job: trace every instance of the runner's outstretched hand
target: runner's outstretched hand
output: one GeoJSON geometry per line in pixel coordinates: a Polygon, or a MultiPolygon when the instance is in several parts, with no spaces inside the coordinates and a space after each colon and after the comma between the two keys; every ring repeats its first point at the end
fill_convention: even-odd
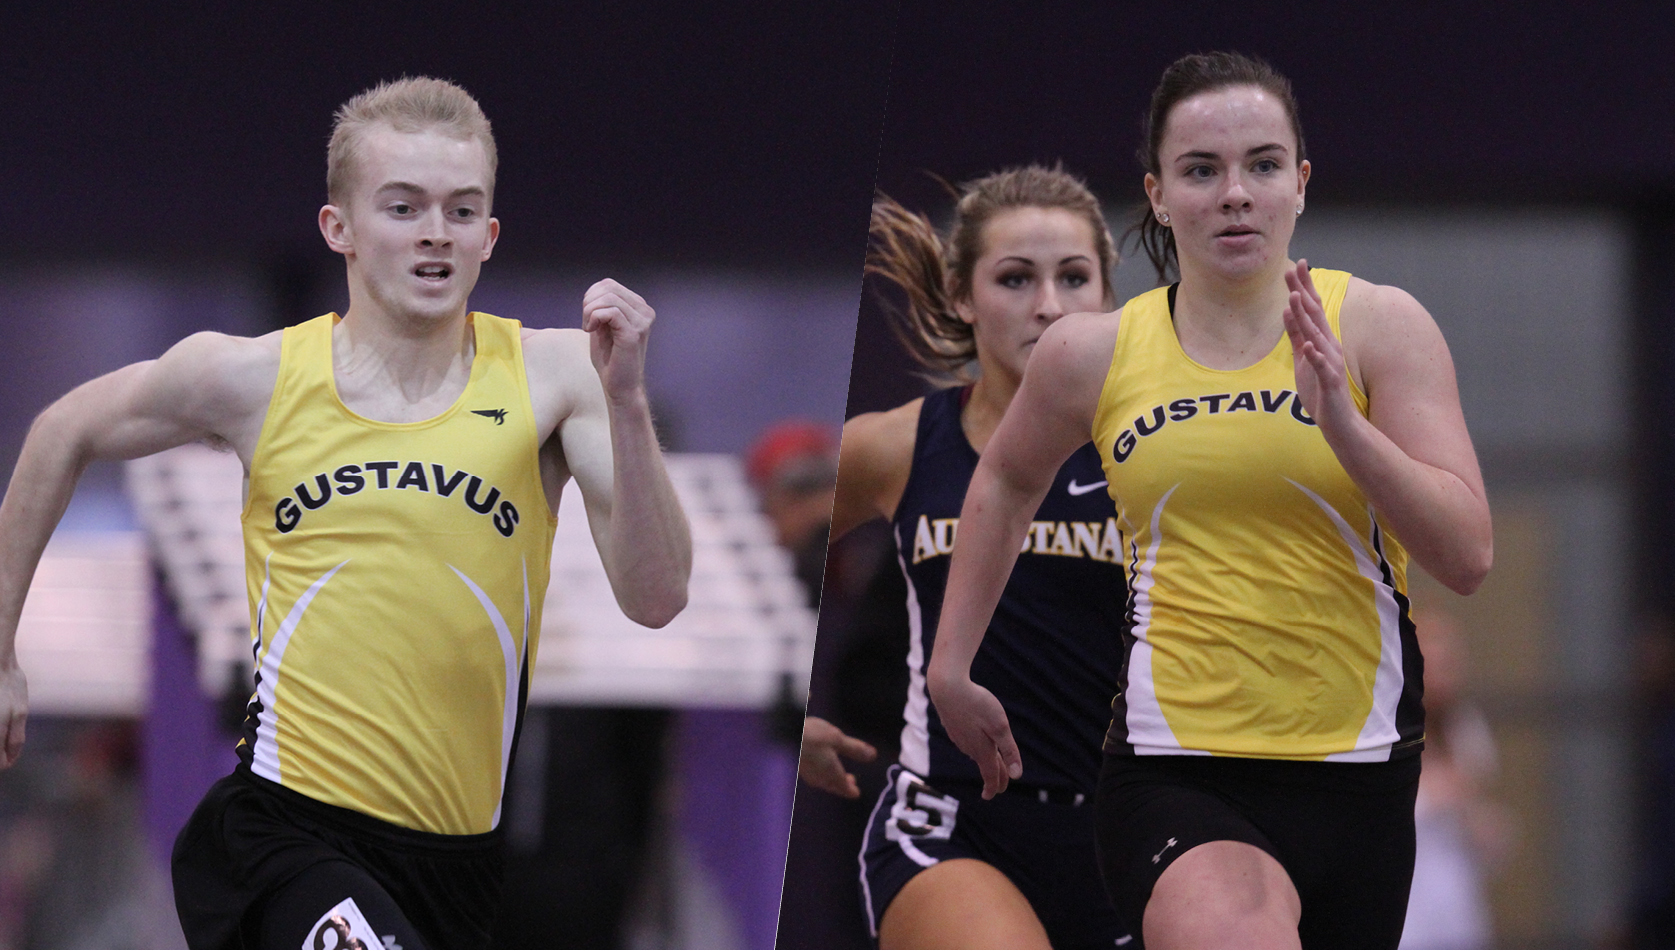
{"type": "Polygon", "coordinates": [[[860,762],[872,762],[878,754],[873,746],[845,734],[834,725],[818,717],[806,717],[798,768],[799,778],[810,785],[845,798],[854,799],[859,797],[860,791],[853,774],[846,772],[842,759],[860,762]]]}

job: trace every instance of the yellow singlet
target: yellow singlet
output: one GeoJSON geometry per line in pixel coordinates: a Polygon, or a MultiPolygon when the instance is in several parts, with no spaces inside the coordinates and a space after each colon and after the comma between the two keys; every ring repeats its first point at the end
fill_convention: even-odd
{"type": "MultiPolygon", "coordinates": [[[[1408,615],[1405,550],[1383,527],[1297,399],[1291,344],[1284,333],[1272,352],[1244,370],[1218,371],[1197,364],[1181,349],[1172,318],[1174,288],[1159,288],[1126,303],[1092,431],[1119,515],[1133,599],[1123,678],[1106,749],[1141,754],[1208,754],[1297,760],[1380,761],[1417,751],[1423,736],[1419,657],[1408,615]]],[[[1316,269],[1311,272],[1335,336],[1350,274],[1316,269]]],[[[1352,380],[1351,395],[1365,416],[1368,398],[1352,380]]]]}
{"type": "Polygon", "coordinates": [[[512,740],[522,711],[524,679],[535,654],[555,523],[540,482],[537,439],[517,322],[474,312],[475,354],[467,387],[454,405],[433,419],[400,425],[361,418],[339,400],[332,368],[333,313],[285,330],[278,379],[252,462],[243,527],[257,679],[238,753],[254,773],[317,800],[415,830],[444,834],[480,834],[496,827],[512,740]]]}

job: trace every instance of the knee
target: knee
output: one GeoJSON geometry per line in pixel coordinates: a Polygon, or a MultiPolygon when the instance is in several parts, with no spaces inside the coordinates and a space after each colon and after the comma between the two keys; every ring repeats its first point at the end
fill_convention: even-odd
{"type": "Polygon", "coordinates": [[[1159,877],[1144,912],[1143,933],[1148,947],[1299,947],[1298,928],[1302,906],[1288,874],[1273,857],[1254,846],[1242,842],[1220,841],[1197,846],[1180,857],[1159,877]]]}
{"type": "Polygon", "coordinates": [[[1008,948],[1050,948],[1049,939],[1030,902],[1005,874],[987,863],[972,859],[945,860],[913,876],[887,907],[879,928],[880,948],[995,947],[1008,948]]]}

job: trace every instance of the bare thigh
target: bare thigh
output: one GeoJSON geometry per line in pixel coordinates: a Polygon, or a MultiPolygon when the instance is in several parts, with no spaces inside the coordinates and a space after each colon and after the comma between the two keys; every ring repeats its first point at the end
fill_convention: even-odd
{"type": "Polygon", "coordinates": [[[947,859],[913,876],[890,903],[880,923],[879,940],[881,949],[934,948],[1051,948],[1048,938],[1029,901],[1003,873],[987,863],[975,859],[947,859]]]}
{"type": "Polygon", "coordinates": [[[1197,845],[1172,863],[1158,878],[1144,911],[1143,933],[1147,948],[1301,948],[1298,930],[1302,904],[1292,880],[1277,860],[1263,850],[1244,842],[1220,840],[1197,845]]]}

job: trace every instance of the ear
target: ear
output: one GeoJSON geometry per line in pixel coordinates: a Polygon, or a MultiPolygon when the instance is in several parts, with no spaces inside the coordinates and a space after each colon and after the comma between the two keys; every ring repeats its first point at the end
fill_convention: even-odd
{"type": "Polygon", "coordinates": [[[975,326],[975,313],[969,300],[957,300],[953,302],[953,308],[958,318],[966,324],[975,326]]]}
{"type": "Polygon", "coordinates": [[[498,219],[490,217],[480,260],[485,261],[490,259],[494,247],[498,240],[500,225],[498,219]]]}
{"type": "Polygon", "coordinates": [[[326,204],[320,210],[318,216],[318,225],[329,248],[334,252],[346,255],[354,254],[352,230],[346,213],[338,205],[326,204]]]}
{"type": "Polygon", "coordinates": [[[1152,208],[1152,212],[1155,217],[1166,210],[1163,206],[1163,193],[1161,181],[1152,173],[1148,171],[1143,178],[1143,186],[1152,208]]]}
{"type": "Polygon", "coordinates": [[[1298,171],[1298,190],[1297,195],[1299,204],[1301,205],[1305,197],[1306,186],[1311,173],[1311,167],[1308,160],[1305,160],[1299,164],[1298,171]]]}

